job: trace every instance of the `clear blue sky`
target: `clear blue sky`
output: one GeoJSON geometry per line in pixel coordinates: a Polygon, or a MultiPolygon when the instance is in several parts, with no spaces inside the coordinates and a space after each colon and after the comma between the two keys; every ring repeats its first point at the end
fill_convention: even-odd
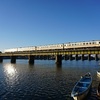
{"type": "Polygon", "coordinates": [[[3,50],[7,48],[11,48],[29,46],[42,45],[49,44],[53,44],[71,42],[81,41],[96,40],[100,40],[100,0],[0,0],[0,50],[3,50]]]}

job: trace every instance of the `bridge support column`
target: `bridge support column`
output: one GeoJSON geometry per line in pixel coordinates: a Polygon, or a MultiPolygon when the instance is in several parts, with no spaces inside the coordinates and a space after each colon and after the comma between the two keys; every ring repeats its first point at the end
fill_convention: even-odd
{"type": "Polygon", "coordinates": [[[98,61],[99,60],[98,55],[97,53],[95,56],[95,60],[98,61]]]}
{"type": "Polygon", "coordinates": [[[16,63],[16,56],[11,56],[11,63],[16,63]]]}
{"type": "Polygon", "coordinates": [[[72,54],[69,55],[69,60],[74,60],[75,58],[75,56],[74,58],[72,54]]]}
{"type": "Polygon", "coordinates": [[[62,55],[56,55],[56,64],[61,65],[62,63],[62,55]]]}
{"type": "Polygon", "coordinates": [[[69,55],[65,55],[65,60],[69,60],[69,55]]]}
{"type": "Polygon", "coordinates": [[[29,56],[29,64],[34,64],[34,56],[29,56]]]}
{"type": "Polygon", "coordinates": [[[85,60],[84,55],[85,54],[82,54],[81,59],[83,62],[85,60]]]}
{"type": "Polygon", "coordinates": [[[91,54],[88,55],[88,59],[89,61],[93,58],[91,58],[91,54]]]}
{"type": "Polygon", "coordinates": [[[78,55],[79,54],[76,54],[75,59],[75,60],[79,60],[78,55]]]}
{"type": "Polygon", "coordinates": [[[81,56],[77,54],[75,56],[75,60],[81,60],[81,56]]]}
{"type": "Polygon", "coordinates": [[[3,58],[4,57],[0,56],[0,63],[3,62],[3,58]]]}
{"type": "Polygon", "coordinates": [[[72,55],[70,53],[69,58],[69,60],[72,60],[72,55]]]}

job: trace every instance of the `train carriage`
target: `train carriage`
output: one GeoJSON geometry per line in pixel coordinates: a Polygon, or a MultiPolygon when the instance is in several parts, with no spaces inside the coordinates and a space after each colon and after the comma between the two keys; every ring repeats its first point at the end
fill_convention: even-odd
{"type": "Polygon", "coordinates": [[[100,48],[100,42],[98,39],[97,41],[93,40],[94,41],[89,41],[85,42],[87,41],[81,42],[72,42],[66,43],[62,44],[64,43],[60,44],[53,44],[49,45],[37,46],[23,47],[17,48],[7,49],[3,51],[8,53],[9,51],[9,53],[12,52],[25,52],[34,51],[38,51],[45,50],[43,51],[47,50],[45,51],[49,50],[47,51],[54,50],[62,50],[66,49],[64,50],[71,49],[78,49],[82,48],[81,49],[85,48],[89,48],[93,47],[91,48],[95,47],[93,48],[97,47],[100,48]]]}
{"type": "Polygon", "coordinates": [[[64,45],[64,49],[79,48],[84,48],[88,47],[86,48],[91,47],[99,47],[100,45],[100,41],[90,41],[86,42],[77,42],[73,43],[75,42],[72,43],[68,42],[70,43],[65,43],[64,45]]]}
{"type": "Polygon", "coordinates": [[[52,44],[50,45],[38,46],[37,47],[36,51],[37,50],[59,50],[64,48],[63,45],[64,44],[55,44],[57,45],[53,44],[55,45],[52,44]]]}
{"type": "Polygon", "coordinates": [[[11,48],[13,49],[8,49],[4,50],[4,52],[9,53],[13,52],[17,52],[19,50],[16,48],[11,48]]]}
{"type": "Polygon", "coordinates": [[[29,47],[22,47],[18,48],[18,52],[26,52],[35,51],[35,46],[31,46],[29,47]]]}

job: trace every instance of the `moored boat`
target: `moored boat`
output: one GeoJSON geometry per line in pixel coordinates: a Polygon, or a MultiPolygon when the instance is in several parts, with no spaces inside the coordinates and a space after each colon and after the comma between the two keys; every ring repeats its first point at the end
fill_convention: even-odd
{"type": "Polygon", "coordinates": [[[97,71],[97,75],[100,76],[100,71],[97,71]]]}
{"type": "Polygon", "coordinates": [[[99,96],[100,98],[100,82],[98,85],[97,92],[97,96],[99,96]]]}
{"type": "Polygon", "coordinates": [[[81,78],[75,85],[71,93],[71,98],[72,96],[74,100],[81,100],[85,99],[90,90],[92,83],[92,77],[90,73],[86,73],[85,75],[81,77],[81,78]]]}

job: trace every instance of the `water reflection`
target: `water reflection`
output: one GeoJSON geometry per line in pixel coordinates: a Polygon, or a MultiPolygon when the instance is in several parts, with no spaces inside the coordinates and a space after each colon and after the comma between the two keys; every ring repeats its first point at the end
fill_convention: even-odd
{"type": "Polygon", "coordinates": [[[62,64],[56,64],[56,66],[57,70],[61,70],[62,68],[62,64]]]}
{"type": "Polygon", "coordinates": [[[7,77],[10,77],[8,78],[13,77],[14,77],[16,73],[16,71],[15,67],[11,64],[6,64],[4,67],[4,72],[6,73],[7,77]]]}
{"type": "Polygon", "coordinates": [[[14,64],[5,64],[4,67],[4,72],[7,84],[12,85],[13,85],[17,77],[17,72],[15,67],[14,64]]]}

